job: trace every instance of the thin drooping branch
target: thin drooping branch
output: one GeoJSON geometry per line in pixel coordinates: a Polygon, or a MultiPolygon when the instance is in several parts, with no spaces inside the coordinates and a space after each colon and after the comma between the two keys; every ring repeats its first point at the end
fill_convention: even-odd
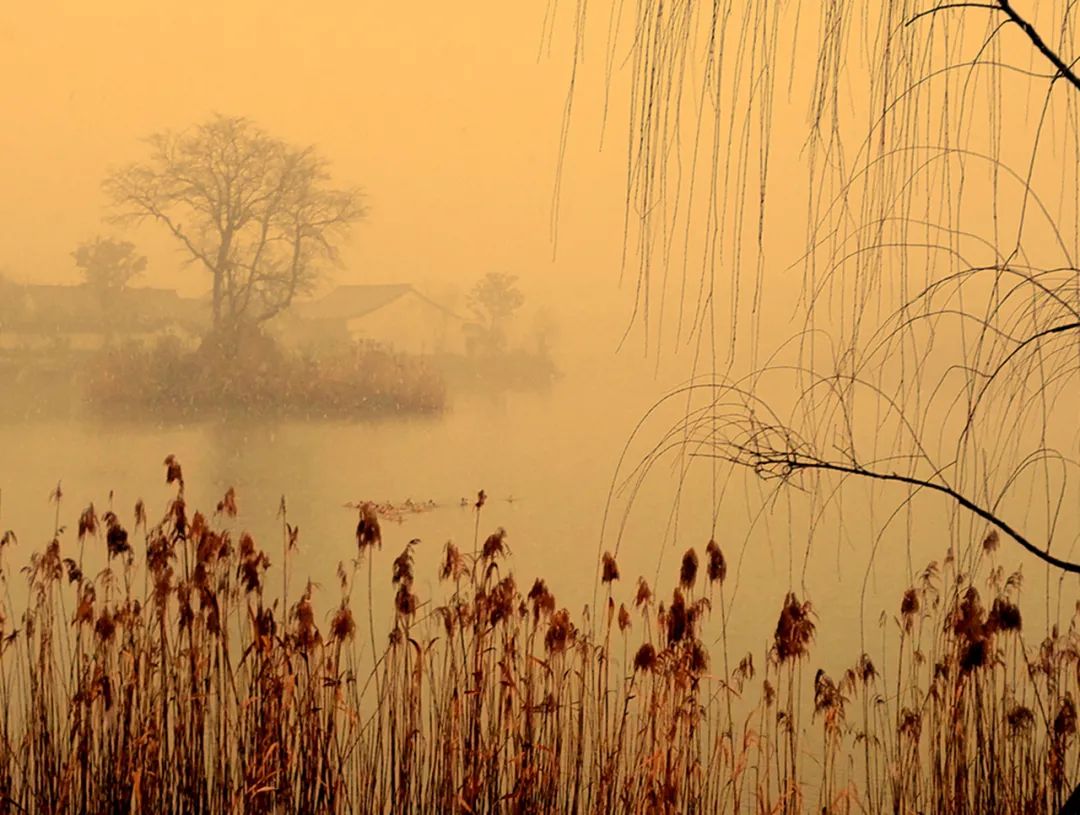
{"type": "Polygon", "coordinates": [[[973,8],[996,11],[1001,10],[998,5],[987,3],[963,2],[956,2],[954,3],[947,3],[924,10],[914,15],[906,21],[905,25],[909,26],[924,17],[936,15],[944,11],[951,10],[973,8]]]}
{"type": "MultiPolygon", "coordinates": [[[[854,464],[846,464],[807,457],[795,452],[779,452],[754,456],[754,468],[760,472],[772,470],[784,479],[798,471],[809,470],[827,471],[871,479],[905,484],[938,492],[952,499],[956,504],[981,518],[1011,538],[1029,552],[1046,563],[1067,572],[1080,574],[1080,563],[1059,558],[1041,549],[1021,533],[993,512],[979,505],[947,484],[892,472],[882,472],[854,464]]],[[[716,454],[699,454],[708,457],[717,457],[716,454]]]]}
{"type": "Polygon", "coordinates": [[[1038,15],[1020,0],[933,0],[869,5],[843,0],[821,3],[816,43],[796,12],[779,23],[779,3],[705,3],[700,18],[686,23],[664,0],[641,0],[625,18],[636,22],[630,47],[627,215],[643,301],[655,281],[661,304],[653,313],[659,335],[666,301],[692,308],[690,382],[706,383],[680,400],[678,421],[659,427],[660,439],[628,475],[619,467],[628,508],[660,457],[678,455],[678,479],[687,477],[686,455],[710,457],[714,520],[724,496],[725,465],[782,480],[797,470],[828,471],[931,490],[950,499],[950,510],[992,525],[1039,559],[1067,573],[1080,573],[1080,564],[1049,553],[1066,545],[1057,529],[1064,500],[1077,487],[1077,455],[1045,456],[1075,442],[1072,398],[1080,375],[1074,346],[1080,327],[1075,229],[1080,208],[1076,164],[1058,157],[1080,149],[1073,113],[1080,86],[1070,36],[1072,6],[1038,15]],[[739,249],[751,219],[764,220],[773,107],[772,77],[787,56],[774,43],[790,41],[794,61],[788,95],[802,87],[794,77],[817,60],[808,95],[807,190],[798,194],[785,178],[782,195],[806,197],[806,250],[787,270],[804,267],[799,292],[787,279],[747,297],[744,272],[765,257],[739,249]],[[1006,522],[1021,474],[1047,495],[1045,526],[1006,522]],[[761,303],[796,315],[791,338],[760,335],[755,321],[761,303]],[[669,268],[700,268],[698,306],[669,268]],[[1018,93],[1039,102],[1039,115],[1008,118],[1018,93]],[[854,69],[858,42],[869,43],[864,72],[854,69]],[[739,353],[724,349],[725,333],[739,336],[739,353]],[[1029,56],[1037,64],[1026,70],[1013,64],[1029,56]],[[1026,39],[1000,35],[1015,26],[1026,39]],[[916,21],[933,22],[934,31],[922,31],[916,21]],[[726,321],[716,303],[731,307],[726,321]],[[1070,151],[1059,154],[1064,134],[1070,151]]]}

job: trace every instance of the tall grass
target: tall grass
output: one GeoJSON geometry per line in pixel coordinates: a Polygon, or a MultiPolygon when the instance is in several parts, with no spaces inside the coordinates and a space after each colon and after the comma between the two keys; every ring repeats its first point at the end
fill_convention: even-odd
{"type": "MultiPolygon", "coordinates": [[[[1024,641],[1019,607],[1020,575],[1005,575],[995,561],[996,537],[983,542],[977,574],[961,574],[953,561],[930,565],[889,616],[879,668],[862,653],[840,677],[813,670],[815,615],[810,603],[791,594],[782,598],[769,648],[763,654],[727,654],[726,563],[719,543],[685,553],[670,593],[657,594],[644,580],[627,584],[610,554],[600,563],[601,606],[577,616],[559,604],[543,579],[520,585],[511,572],[505,531],[478,538],[469,554],[448,543],[442,557],[440,597],[420,597],[414,578],[414,541],[396,555],[384,554],[377,510],[359,506],[355,558],[339,567],[338,595],[319,598],[313,588],[270,579],[270,554],[288,564],[297,537],[282,503],[282,539],[266,552],[247,534],[232,532],[237,496],[230,490],[208,516],[187,507],[181,465],[170,456],[166,474],[176,493],[156,522],[138,505],[126,527],[117,513],[86,508],[73,531],[62,528],[59,488],[53,539],[20,571],[12,571],[14,535],[3,536],[0,563],[4,617],[0,654],[0,812],[63,813],[343,812],[551,813],[875,812],[1044,813],[1056,810],[1077,778],[1077,714],[1080,644],[1075,616],[1039,643],[1024,641]],[[389,630],[376,631],[375,597],[393,597],[389,630]],[[16,608],[11,584],[25,579],[30,593],[16,608]],[[92,560],[107,564],[93,577],[84,571],[92,560]]],[[[483,495],[474,508],[482,524],[483,495]]]]}

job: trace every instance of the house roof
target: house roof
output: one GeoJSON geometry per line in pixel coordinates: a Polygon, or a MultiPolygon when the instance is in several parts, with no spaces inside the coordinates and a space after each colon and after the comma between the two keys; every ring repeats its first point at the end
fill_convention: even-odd
{"type": "Polygon", "coordinates": [[[209,319],[209,310],[206,301],[180,297],[175,290],[145,287],[127,288],[111,294],[105,302],[91,286],[82,285],[12,285],[6,288],[3,305],[0,309],[0,318],[6,327],[34,331],[99,331],[105,321],[116,331],[149,331],[166,326],[180,326],[195,329],[205,326],[209,319]]]}
{"type": "Polygon", "coordinates": [[[412,297],[454,318],[461,319],[458,315],[422,294],[409,284],[376,284],[372,285],[340,285],[321,299],[307,302],[299,302],[295,304],[296,313],[303,319],[337,321],[355,319],[376,311],[406,296],[412,297]]]}

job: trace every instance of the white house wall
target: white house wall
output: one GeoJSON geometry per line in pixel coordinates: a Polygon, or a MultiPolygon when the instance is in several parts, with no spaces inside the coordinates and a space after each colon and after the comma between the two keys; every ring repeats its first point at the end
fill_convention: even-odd
{"type": "Polygon", "coordinates": [[[391,346],[397,350],[418,354],[463,353],[464,343],[461,320],[428,302],[413,293],[409,293],[368,314],[348,320],[346,324],[350,337],[358,341],[373,341],[391,346]]]}

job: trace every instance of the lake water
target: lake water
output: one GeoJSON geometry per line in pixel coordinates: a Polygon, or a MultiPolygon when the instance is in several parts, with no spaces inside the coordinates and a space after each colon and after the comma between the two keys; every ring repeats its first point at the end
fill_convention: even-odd
{"type": "MultiPolygon", "coordinates": [[[[182,425],[82,419],[36,419],[0,422],[0,529],[14,529],[21,543],[14,559],[20,563],[51,537],[55,509],[48,498],[59,480],[64,491],[59,521],[70,530],[61,538],[68,554],[74,552],[77,514],[92,501],[100,512],[112,501],[124,524],[132,525],[135,500],[143,498],[152,519],[162,513],[174,491],[164,483],[163,457],[174,453],[184,467],[189,505],[209,514],[230,485],[236,490],[240,512],[236,527],[250,530],[278,568],[281,560],[280,498],[286,496],[289,522],[300,528],[300,553],[292,557],[291,587],[309,578],[322,586],[323,609],[336,603],[336,565],[355,556],[355,511],[345,505],[361,501],[435,501],[436,509],[384,524],[384,545],[376,563],[376,602],[390,608],[390,562],[409,540],[419,537],[417,590],[421,599],[441,596],[435,577],[445,541],[452,540],[464,551],[472,550],[476,515],[471,506],[480,488],[490,496],[480,518],[480,539],[500,525],[508,530],[515,576],[525,591],[536,576],[544,576],[559,602],[576,614],[593,599],[599,551],[617,546],[622,579],[616,597],[630,603],[638,574],[669,596],[683,549],[694,544],[700,555],[713,530],[728,556],[734,597],[732,649],[763,654],[787,588],[811,598],[820,617],[814,660],[837,671],[858,657],[860,635],[878,644],[878,614],[884,609],[895,615],[910,572],[943,555],[947,538],[922,531],[945,528],[949,508],[938,501],[925,502],[912,534],[901,528],[880,539],[871,533],[888,513],[874,514],[856,498],[848,502],[842,528],[818,517],[814,547],[807,556],[808,510],[798,491],[780,491],[740,475],[725,485],[714,524],[711,478],[689,479],[674,516],[679,471],[671,463],[658,466],[636,495],[628,515],[626,492],[616,497],[600,540],[609,494],[621,452],[639,419],[672,382],[654,378],[648,364],[620,359],[579,366],[545,392],[458,396],[446,416],[359,422],[212,420],[182,425]]],[[[649,423],[626,459],[635,464],[676,417],[670,411],[649,423]]],[[[1001,560],[1009,571],[1022,563],[1030,579],[1046,573],[1006,541],[1001,560]]]]}

